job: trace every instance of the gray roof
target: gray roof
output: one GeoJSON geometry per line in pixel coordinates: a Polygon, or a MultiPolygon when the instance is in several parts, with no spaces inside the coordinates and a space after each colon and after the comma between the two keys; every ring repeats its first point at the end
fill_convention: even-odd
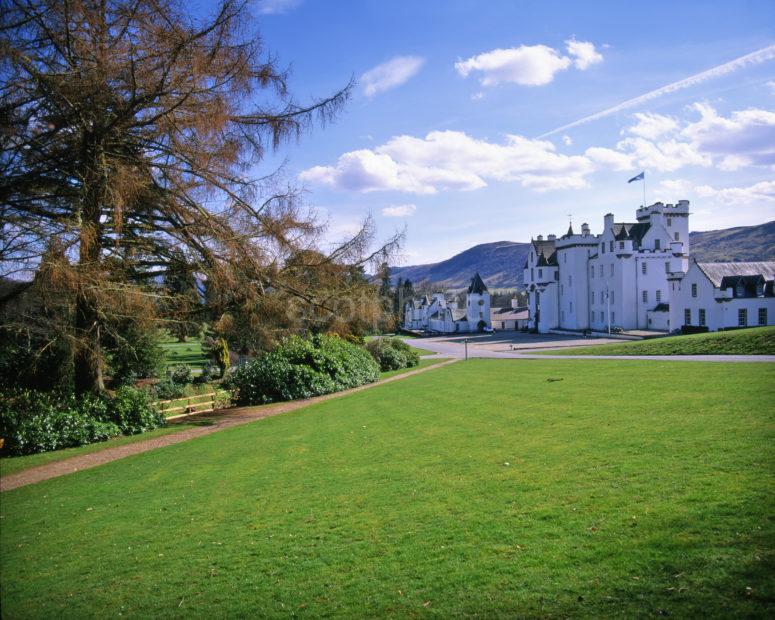
{"type": "Polygon", "coordinates": [[[495,320],[499,321],[518,320],[527,320],[529,317],[529,312],[527,309],[519,310],[514,310],[510,308],[497,308],[495,309],[491,309],[491,321],[495,320]]]}
{"type": "Polygon", "coordinates": [[[769,261],[765,262],[714,263],[696,263],[697,267],[706,275],[716,288],[720,288],[723,278],[733,276],[752,276],[761,275],[767,281],[775,279],[775,261],[769,261]]]}
{"type": "Polygon", "coordinates": [[[472,279],[471,283],[468,289],[468,294],[482,294],[488,290],[482,279],[478,271],[472,279]]]}
{"type": "Polygon", "coordinates": [[[534,248],[537,258],[537,266],[557,266],[556,248],[556,244],[554,240],[532,240],[532,244],[534,248]]]}
{"type": "Polygon", "coordinates": [[[465,319],[467,315],[467,313],[465,309],[452,309],[451,312],[453,320],[453,321],[457,321],[465,319]]]}

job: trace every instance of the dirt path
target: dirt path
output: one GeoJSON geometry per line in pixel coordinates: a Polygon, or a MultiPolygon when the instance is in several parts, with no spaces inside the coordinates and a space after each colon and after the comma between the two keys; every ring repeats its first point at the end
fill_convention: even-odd
{"type": "Polygon", "coordinates": [[[344,391],[303,400],[292,401],[260,406],[235,408],[181,419],[182,423],[193,419],[212,421],[210,425],[192,428],[155,438],[124,445],[66,459],[31,468],[0,478],[0,492],[6,491],[60,476],[91,468],[136,454],[175,444],[254,421],[292,411],[314,404],[337,398],[412,376],[456,362],[455,358],[446,361],[391,377],[380,381],[344,391]]]}

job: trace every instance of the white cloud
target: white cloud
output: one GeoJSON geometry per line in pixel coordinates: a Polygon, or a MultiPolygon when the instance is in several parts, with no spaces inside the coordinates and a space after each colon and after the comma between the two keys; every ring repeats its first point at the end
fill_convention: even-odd
{"type": "Polygon", "coordinates": [[[770,203],[775,203],[775,181],[763,181],[747,187],[739,187],[717,188],[707,185],[703,185],[695,187],[695,191],[698,196],[702,198],[711,198],[720,203],[731,205],[743,205],[754,206],[763,202],[770,203]]]}
{"type": "Polygon", "coordinates": [[[627,132],[646,139],[653,140],[671,132],[678,128],[678,123],[674,118],[654,113],[647,113],[637,113],[633,116],[638,120],[637,124],[626,129],[627,132]]]}
{"type": "Polygon", "coordinates": [[[403,84],[417,74],[425,62],[424,58],[416,56],[397,56],[384,63],[378,65],[362,74],[360,80],[366,97],[372,97],[379,93],[392,89],[403,84]]]}
{"type": "Polygon", "coordinates": [[[775,45],[771,45],[731,61],[646,93],[601,111],[556,128],[539,136],[540,139],[592,121],[597,120],[644,103],[670,93],[690,87],[714,78],[720,77],[750,66],[757,65],[775,58],[775,45]]]}
{"type": "Polygon", "coordinates": [[[567,146],[572,146],[573,142],[572,138],[566,134],[562,136],[562,140],[563,144],[567,146]]]}
{"type": "Polygon", "coordinates": [[[596,51],[595,46],[591,42],[577,41],[573,38],[565,42],[567,51],[574,59],[574,65],[580,70],[584,71],[592,65],[603,61],[603,55],[596,51]]]}
{"type": "Polygon", "coordinates": [[[477,101],[483,99],[484,95],[483,91],[479,91],[477,92],[472,94],[471,96],[471,100],[477,101]]]}
{"type": "Polygon", "coordinates": [[[408,217],[414,214],[416,210],[416,205],[409,203],[411,204],[405,204],[392,206],[383,208],[381,212],[383,216],[390,217],[408,217]]]}
{"type": "Polygon", "coordinates": [[[585,151],[584,155],[602,168],[607,169],[612,169],[618,171],[632,170],[634,167],[632,156],[618,151],[602,147],[590,147],[585,151]]]}
{"type": "Polygon", "coordinates": [[[538,86],[550,83],[557,72],[567,69],[571,64],[571,59],[560,55],[554,48],[543,45],[527,46],[523,45],[517,48],[501,49],[495,49],[455,63],[455,68],[462,77],[466,77],[473,71],[477,71],[483,74],[479,82],[484,86],[493,86],[503,82],[511,82],[526,86],[538,86]]]}
{"type": "Polygon", "coordinates": [[[770,166],[775,165],[775,112],[761,109],[750,109],[732,112],[728,118],[720,115],[708,104],[696,103],[691,108],[700,113],[700,120],[690,123],[681,131],[681,135],[689,140],[698,151],[720,158],[720,168],[726,170],[734,170],[749,165],[759,165],[770,166]]]}
{"type": "Polygon", "coordinates": [[[771,94],[775,95],[775,80],[772,80],[767,82],[767,86],[769,87],[770,91],[771,94]]]}
{"type": "Polygon", "coordinates": [[[666,172],[674,171],[689,165],[693,165],[706,167],[712,165],[712,158],[697,151],[691,144],[674,140],[667,140],[659,142],[654,142],[641,138],[627,138],[617,143],[617,150],[627,152],[639,166],[648,170],[654,170],[666,172]]]}
{"type": "Polygon", "coordinates": [[[690,181],[682,179],[670,179],[659,182],[659,185],[664,191],[679,197],[679,199],[688,196],[694,192],[694,186],[690,181]]]}
{"type": "Polygon", "coordinates": [[[365,149],[344,153],[333,166],[317,166],[301,173],[302,180],[341,189],[365,192],[392,190],[418,194],[432,194],[442,190],[475,190],[486,186],[491,181],[514,181],[538,191],[586,187],[586,175],[594,171],[595,165],[589,158],[582,156],[570,156],[557,153],[552,142],[532,140],[519,135],[508,135],[502,144],[475,139],[459,131],[434,131],[421,138],[405,135],[396,137],[372,150],[365,149]]]}
{"type": "Polygon", "coordinates": [[[257,9],[259,13],[264,15],[279,14],[285,13],[295,8],[301,4],[302,0],[260,0],[257,5],[257,9]]]}

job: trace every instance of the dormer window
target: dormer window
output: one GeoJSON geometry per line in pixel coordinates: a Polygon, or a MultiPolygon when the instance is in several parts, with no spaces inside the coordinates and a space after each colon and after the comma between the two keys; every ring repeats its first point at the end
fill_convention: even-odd
{"type": "Polygon", "coordinates": [[[623,250],[625,246],[625,244],[622,240],[619,244],[619,248],[623,250]]]}
{"type": "Polygon", "coordinates": [[[742,281],[741,281],[737,283],[736,292],[736,296],[739,297],[743,297],[745,293],[745,289],[744,285],[742,281]]]}

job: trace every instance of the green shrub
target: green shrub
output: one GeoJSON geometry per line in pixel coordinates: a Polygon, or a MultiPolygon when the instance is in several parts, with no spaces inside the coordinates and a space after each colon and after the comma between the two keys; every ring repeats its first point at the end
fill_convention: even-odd
{"type": "Polygon", "coordinates": [[[130,323],[121,327],[122,332],[120,338],[108,337],[105,343],[106,359],[113,386],[131,385],[139,378],[156,377],[163,373],[165,353],[160,344],[161,340],[161,334],[154,330],[143,330],[130,323]]]}
{"type": "Polygon", "coordinates": [[[183,386],[190,384],[193,380],[193,375],[192,370],[189,366],[180,364],[182,365],[177,365],[171,368],[169,372],[169,378],[172,383],[176,385],[183,386]]]}
{"type": "Polygon", "coordinates": [[[164,419],[150,405],[147,394],[141,390],[123,386],[114,397],[87,395],[80,397],[58,393],[18,389],[0,390],[0,436],[4,441],[2,452],[9,455],[22,455],[55,450],[102,441],[123,434],[133,434],[156,428],[164,424],[164,419]]]}
{"type": "Polygon", "coordinates": [[[104,398],[89,396],[77,400],[75,396],[19,389],[10,389],[0,392],[0,437],[4,439],[3,453],[13,455],[30,454],[77,446],[104,440],[121,434],[120,428],[115,424],[104,419],[108,410],[108,404],[104,398]]]}
{"type": "Polygon", "coordinates": [[[225,386],[236,389],[236,401],[239,405],[262,404],[272,402],[305,398],[337,391],[376,381],[379,375],[378,366],[365,350],[336,336],[319,335],[306,339],[294,336],[283,340],[274,350],[239,366],[228,376],[225,386]]]}
{"type": "Polygon", "coordinates": [[[164,418],[151,403],[147,391],[126,386],[116,391],[115,396],[108,401],[107,411],[104,415],[106,420],[117,425],[123,435],[137,434],[155,429],[165,424],[164,418]]]}
{"type": "Polygon", "coordinates": [[[376,338],[367,343],[366,348],[371,355],[378,364],[382,372],[396,370],[416,366],[419,364],[419,355],[407,344],[399,338],[376,338]]]}

